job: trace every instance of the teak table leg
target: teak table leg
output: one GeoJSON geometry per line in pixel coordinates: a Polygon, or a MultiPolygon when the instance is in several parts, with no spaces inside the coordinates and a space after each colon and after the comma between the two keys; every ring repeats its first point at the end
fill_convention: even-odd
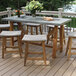
{"type": "Polygon", "coordinates": [[[23,37],[23,28],[21,22],[17,22],[18,26],[18,29],[22,31],[21,36],[21,40],[23,37]]]}
{"type": "Polygon", "coordinates": [[[50,26],[49,29],[47,37],[47,45],[49,41],[50,31],[50,26]]]}
{"type": "Polygon", "coordinates": [[[21,40],[20,36],[16,37],[18,38],[18,45],[20,57],[22,58],[22,47],[21,40]]]}
{"type": "Polygon", "coordinates": [[[63,50],[63,39],[64,41],[63,36],[64,26],[62,24],[60,27],[60,44],[61,48],[60,46],[60,52],[64,51],[63,50]]]}
{"type": "Polygon", "coordinates": [[[58,26],[53,27],[55,28],[54,32],[55,30],[55,33],[53,41],[53,47],[52,58],[56,58],[56,54],[57,48],[57,38],[58,30],[58,26]]]}
{"type": "MultiPolygon", "coordinates": [[[[13,31],[13,22],[10,22],[10,31],[13,31]]],[[[14,43],[14,39],[15,38],[11,37],[11,44],[13,47],[14,43]]]]}

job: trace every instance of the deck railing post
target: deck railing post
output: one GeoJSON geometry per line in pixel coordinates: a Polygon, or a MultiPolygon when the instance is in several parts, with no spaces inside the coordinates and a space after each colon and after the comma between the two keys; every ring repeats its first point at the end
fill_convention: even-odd
{"type": "Polygon", "coordinates": [[[58,8],[59,14],[58,12],[58,17],[61,18],[62,18],[62,16],[63,8],[58,8]]]}
{"type": "MultiPolygon", "coordinates": [[[[11,7],[7,7],[9,8],[6,8],[8,12],[8,17],[11,17],[11,7]]],[[[9,20],[8,23],[10,23],[9,20]]]]}
{"type": "Polygon", "coordinates": [[[8,17],[12,16],[11,15],[11,7],[7,7],[9,8],[6,8],[8,12],[8,17]]]}
{"type": "Polygon", "coordinates": [[[26,12],[25,7],[21,7],[23,12],[24,12],[24,15],[26,15],[26,12]]]}

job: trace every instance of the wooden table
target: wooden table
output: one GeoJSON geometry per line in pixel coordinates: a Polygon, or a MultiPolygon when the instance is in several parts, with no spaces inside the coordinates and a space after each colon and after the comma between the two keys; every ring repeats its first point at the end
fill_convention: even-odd
{"type": "MultiPolygon", "coordinates": [[[[71,19],[63,18],[54,18],[54,20],[52,21],[47,21],[42,18],[44,17],[38,17],[40,16],[35,17],[29,16],[22,16],[20,17],[14,16],[10,17],[4,18],[1,20],[10,21],[10,29],[12,32],[13,28],[13,23],[16,22],[17,22],[18,26],[20,29],[21,31],[22,29],[22,27],[21,22],[25,22],[28,23],[29,22],[33,23],[46,24],[50,24],[48,25],[52,24],[50,25],[55,25],[54,30],[49,33],[49,35],[54,34],[55,34],[54,37],[53,42],[53,46],[52,49],[53,47],[52,56],[54,59],[56,56],[56,52],[58,48],[60,48],[61,53],[63,49],[63,36],[64,28],[64,24],[69,22],[70,20],[71,22],[71,19]],[[57,49],[57,36],[58,30],[58,26],[60,26],[60,47],[58,47],[57,49]]],[[[45,45],[48,47],[50,46],[45,45]]],[[[13,40],[12,43],[13,45],[13,40]]]]}

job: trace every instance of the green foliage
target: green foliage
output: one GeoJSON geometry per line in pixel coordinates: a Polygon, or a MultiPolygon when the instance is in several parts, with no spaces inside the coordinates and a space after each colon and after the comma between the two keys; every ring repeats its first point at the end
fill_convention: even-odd
{"type": "Polygon", "coordinates": [[[25,8],[26,8],[26,10],[30,11],[35,10],[39,10],[39,11],[43,9],[43,5],[42,7],[43,4],[39,3],[39,1],[33,1],[35,0],[32,1],[28,4],[27,5],[25,8]]]}
{"type": "MultiPolygon", "coordinates": [[[[41,3],[43,3],[44,10],[51,10],[49,11],[53,10],[56,10],[60,7],[62,7],[67,4],[71,2],[69,1],[75,1],[73,0],[35,0],[38,1],[41,3]]],[[[14,9],[18,9],[18,1],[19,1],[19,7],[26,6],[26,4],[28,1],[32,1],[32,0],[0,0],[0,11],[6,10],[7,7],[10,7],[14,9]]]]}
{"type": "Polygon", "coordinates": [[[5,0],[0,0],[0,11],[6,10],[7,7],[10,7],[14,9],[18,9],[18,1],[19,1],[19,6],[21,7],[26,5],[27,0],[5,0]]]}
{"type": "Polygon", "coordinates": [[[68,3],[75,1],[73,0],[37,0],[43,3],[44,10],[48,10],[53,11],[58,10],[58,8],[60,8],[67,4],[70,4],[68,3]]]}

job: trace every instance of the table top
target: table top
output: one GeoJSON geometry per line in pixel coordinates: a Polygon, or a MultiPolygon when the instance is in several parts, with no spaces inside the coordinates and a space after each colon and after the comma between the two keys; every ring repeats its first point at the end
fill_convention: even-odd
{"type": "Polygon", "coordinates": [[[19,22],[24,22],[29,23],[27,22],[34,23],[45,24],[58,25],[56,26],[64,25],[64,24],[69,22],[70,20],[71,22],[71,19],[65,18],[54,18],[54,20],[52,21],[47,21],[43,19],[43,17],[38,16],[34,17],[30,16],[23,16],[19,17],[15,16],[11,16],[11,17],[2,18],[2,20],[8,21],[19,22]]]}

